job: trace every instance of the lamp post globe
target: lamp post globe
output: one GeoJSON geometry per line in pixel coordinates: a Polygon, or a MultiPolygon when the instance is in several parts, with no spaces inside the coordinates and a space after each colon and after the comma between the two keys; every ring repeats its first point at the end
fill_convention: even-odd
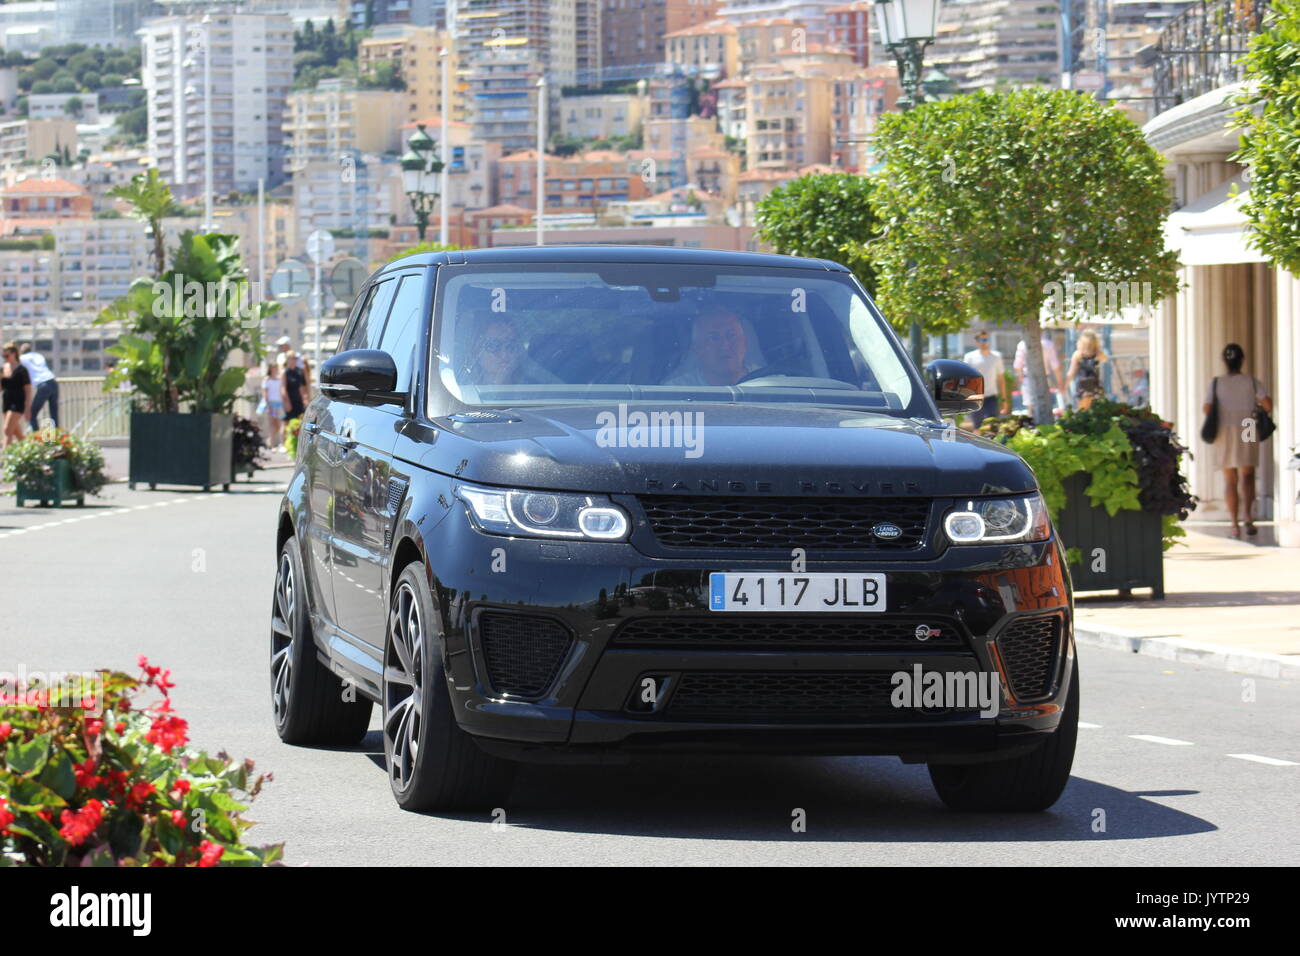
{"type": "Polygon", "coordinates": [[[433,141],[422,124],[418,124],[416,132],[408,139],[408,150],[401,158],[400,163],[402,172],[403,188],[415,216],[419,241],[424,242],[430,214],[439,195],[439,175],[443,168],[443,164],[436,154],[433,141]]]}

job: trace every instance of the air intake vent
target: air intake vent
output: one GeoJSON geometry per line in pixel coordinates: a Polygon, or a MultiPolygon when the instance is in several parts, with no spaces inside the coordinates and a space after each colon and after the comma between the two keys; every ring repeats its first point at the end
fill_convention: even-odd
{"type": "Polygon", "coordinates": [[[492,689],[497,696],[534,699],[543,696],[553,683],[572,645],[572,635],[566,627],[549,618],[531,615],[486,611],[478,616],[477,622],[485,672],[492,689]]]}
{"type": "Polygon", "coordinates": [[[1018,701],[1027,702],[1050,697],[1055,681],[1056,664],[1061,638],[1061,618],[1056,614],[1022,618],[1012,621],[997,639],[997,647],[1011,685],[1012,694],[1018,701]]]}
{"type": "Polygon", "coordinates": [[[936,648],[965,648],[965,641],[954,620],[938,618],[897,618],[885,615],[854,615],[850,618],[819,614],[786,617],[766,613],[753,615],[734,614],[730,615],[655,615],[628,621],[615,635],[614,642],[621,646],[660,647],[702,647],[726,649],[790,649],[819,648],[843,650],[920,650],[936,648]]]}

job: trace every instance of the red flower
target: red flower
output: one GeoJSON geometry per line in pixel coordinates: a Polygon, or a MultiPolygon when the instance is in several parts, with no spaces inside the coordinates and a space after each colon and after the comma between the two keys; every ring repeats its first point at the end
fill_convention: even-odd
{"type": "Polygon", "coordinates": [[[191,790],[191,782],[185,779],[181,779],[176,781],[173,788],[169,794],[173,800],[179,802],[191,790]]]}
{"type": "Polygon", "coordinates": [[[127,803],[129,807],[142,807],[146,799],[157,791],[153,783],[145,781],[139,781],[131,787],[127,797],[127,803]]]}
{"type": "Polygon", "coordinates": [[[119,736],[125,732],[126,726],[125,722],[118,721],[114,726],[115,731],[119,736]]]}
{"type": "Polygon", "coordinates": [[[201,867],[211,867],[216,866],[224,852],[224,847],[205,840],[200,844],[200,859],[198,865],[201,867]]]}
{"type": "Polygon", "coordinates": [[[48,809],[44,809],[37,811],[37,816],[46,821],[47,822],[52,822],[52,812],[48,809]]]}
{"type": "Polygon", "coordinates": [[[103,779],[94,774],[95,764],[94,758],[87,758],[82,764],[74,765],[76,781],[76,787],[90,789],[103,784],[103,779]]]}
{"type": "Polygon", "coordinates": [[[179,829],[185,829],[186,823],[186,818],[184,813],[181,809],[172,810],[170,815],[172,823],[179,829]]]}
{"type": "Polygon", "coordinates": [[[159,716],[154,719],[150,729],[146,734],[146,740],[156,745],[162,750],[169,753],[175,747],[184,747],[188,740],[187,734],[188,724],[184,719],[172,716],[159,716]]]}
{"type": "Polygon", "coordinates": [[[99,736],[102,732],[103,726],[103,720],[96,718],[86,718],[86,736],[93,737],[99,736]]]}
{"type": "Polygon", "coordinates": [[[84,842],[102,822],[102,804],[97,800],[91,799],[76,814],[66,809],[61,814],[62,827],[59,832],[70,845],[77,846],[84,842]]]}
{"type": "Polygon", "coordinates": [[[4,742],[10,735],[12,731],[12,726],[10,722],[7,721],[0,723],[0,742],[4,742]]]}
{"type": "Polygon", "coordinates": [[[7,809],[5,797],[0,797],[0,836],[6,832],[7,828],[15,819],[15,815],[7,809]]]}

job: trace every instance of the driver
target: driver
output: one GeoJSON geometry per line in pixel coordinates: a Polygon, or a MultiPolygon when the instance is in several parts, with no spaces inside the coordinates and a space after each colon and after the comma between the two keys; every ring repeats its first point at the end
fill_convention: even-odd
{"type": "Polygon", "coordinates": [[[749,371],[746,361],[748,345],[742,322],[735,312],[720,306],[705,311],[693,324],[690,349],[686,358],[670,377],[664,380],[663,385],[694,387],[703,386],[727,386],[737,384],[749,371]]]}

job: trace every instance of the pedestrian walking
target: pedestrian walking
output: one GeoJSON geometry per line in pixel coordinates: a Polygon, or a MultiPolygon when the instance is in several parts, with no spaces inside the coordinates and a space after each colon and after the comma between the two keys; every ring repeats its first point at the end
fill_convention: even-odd
{"type": "Polygon", "coordinates": [[[298,366],[298,356],[291,350],[281,353],[276,362],[281,364],[281,390],[284,409],[284,419],[288,421],[299,418],[304,414],[309,397],[310,389],[304,371],[298,366]]]}
{"type": "Polygon", "coordinates": [[[25,365],[21,362],[19,348],[15,342],[9,342],[0,347],[3,364],[0,368],[0,407],[3,419],[3,448],[23,439],[24,434],[23,421],[31,405],[34,390],[31,383],[31,377],[25,365]]]}
{"type": "Polygon", "coordinates": [[[270,446],[278,450],[282,447],[281,431],[284,418],[284,408],[282,386],[279,363],[271,362],[266,367],[264,380],[261,384],[261,400],[259,404],[259,412],[263,413],[268,432],[270,446]]]}
{"type": "Polygon", "coordinates": [[[1076,405],[1079,410],[1086,410],[1096,398],[1105,396],[1102,380],[1102,366],[1110,359],[1103,350],[1096,332],[1088,328],[1081,333],[1066,378],[1068,383],[1074,390],[1076,405]]]}
{"type": "Polygon", "coordinates": [[[980,372],[984,380],[984,398],[982,407],[970,417],[975,429],[987,418],[1010,412],[1010,396],[1005,374],[1003,358],[999,351],[991,349],[991,337],[988,329],[978,329],[975,334],[976,348],[965,354],[964,361],[980,372]]]}
{"type": "Polygon", "coordinates": [[[1247,534],[1254,536],[1258,530],[1253,521],[1256,486],[1255,473],[1258,465],[1260,436],[1257,429],[1257,409],[1271,415],[1273,403],[1261,381],[1241,372],[1246,356],[1241,346],[1234,343],[1226,346],[1221,354],[1228,373],[1214,377],[1208,387],[1203,410],[1208,419],[1201,435],[1215,448],[1216,468],[1223,471],[1225,479],[1225,500],[1232,519],[1231,538],[1241,538],[1240,513],[1243,517],[1247,534]]]}
{"type": "Polygon", "coordinates": [[[20,348],[20,360],[28,371],[34,391],[29,418],[30,426],[35,431],[38,427],[38,417],[41,410],[48,404],[49,410],[49,418],[56,429],[59,425],[59,388],[57,379],[41,353],[33,351],[30,343],[24,343],[20,348]]]}
{"type": "MultiPolygon", "coordinates": [[[[1050,332],[1044,329],[1041,333],[1040,338],[1049,393],[1055,384],[1057,390],[1057,394],[1063,396],[1066,390],[1058,351],[1050,332]]],[[[1035,404],[1035,394],[1028,367],[1028,347],[1023,339],[1018,343],[1013,363],[1013,367],[1020,382],[1022,395],[1026,411],[1032,415],[1035,404]]]]}
{"type": "MultiPolygon", "coordinates": [[[[289,336],[285,335],[280,337],[276,343],[277,350],[280,355],[288,354],[293,351],[292,346],[292,341],[289,336]]],[[[311,385],[311,366],[309,361],[305,355],[298,356],[300,369],[306,382],[311,385]]]]}

